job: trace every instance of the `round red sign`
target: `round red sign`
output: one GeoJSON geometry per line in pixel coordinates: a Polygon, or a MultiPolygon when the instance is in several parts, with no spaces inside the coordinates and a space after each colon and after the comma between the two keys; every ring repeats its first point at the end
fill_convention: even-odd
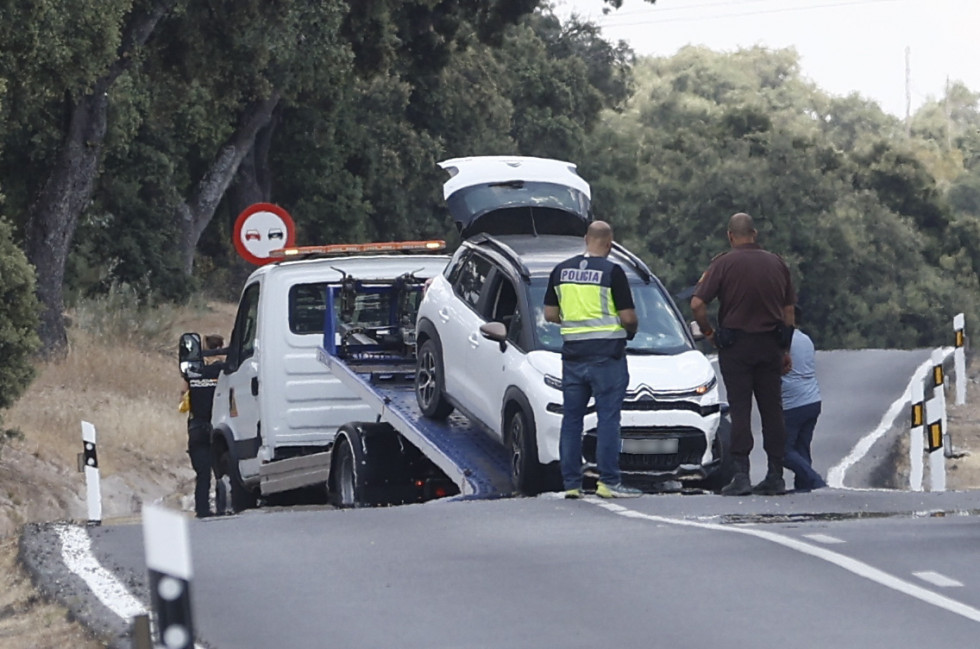
{"type": "Polygon", "coordinates": [[[274,260],[270,255],[273,250],[294,246],[295,228],[293,220],[285,209],[270,203],[256,203],[243,210],[236,220],[233,232],[233,243],[240,256],[252,264],[263,265],[274,260]]]}

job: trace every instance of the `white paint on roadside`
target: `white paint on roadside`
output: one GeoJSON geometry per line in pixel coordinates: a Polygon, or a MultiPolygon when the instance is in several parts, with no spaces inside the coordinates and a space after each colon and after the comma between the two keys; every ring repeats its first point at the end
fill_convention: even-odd
{"type": "Polygon", "coordinates": [[[836,537],[824,534],[814,533],[816,534],[808,534],[803,536],[815,542],[826,544],[840,544],[845,542],[843,540],[836,537]]]}
{"type": "MultiPolygon", "coordinates": [[[[111,611],[124,620],[129,621],[138,615],[149,614],[147,608],[117,579],[113,573],[103,567],[91,552],[91,539],[86,531],[77,525],[58,524],[53,527],[60,537],[62,545],[62,559],[66,567],[84,581],[96,598],[111,611]]],[[[195,649],[204,649],[201,645],[194,643],[195,649]]]]}
{"type": "Polygon", "coordinates": [[[742,526],[711,523],[647,514],[592,497],[586,497],[585,501],[614,513],[625,517],[672,525],[747,535],[779,545],[786,548],[818,559],[839,567],[855,575],[919,600],[923,602],[959,615],[975,622],[980,622],[980,609],[939,594],[843,554],[790,537],[766,530],[742,526]]]}
{"type": "Polygon", "coordinates": [[[55,528],[61,540],[62,546],[62,558],[67,568],[82,579],[100,602],[119,617],[127,620],[147,612],[145,608],[114,575],[103,567],[91,552],[91,539],[85,530],[75,525],[59,524],[55,528]]]}
{"type": "MultiPolygon", "coordinates": [[[[934,360],[930,358],[922,363],[914,373],[901,397],[893,402],[874,430],[860,439],[847,456],[829,470],[827,481],[830,487],[839,489],[844,487],[844,481],[847,469],[863,459],[875,443],[890,430],[902,410],[909,407],[913,382],[917,381],[922,382],[932,370],[934,360]]],[[[952,348],[944,348],[942,351],[944,355],[951,353],[952,348]]]]}
{"type": "Polygon", "coordinates": [[[912,573],[915,577],[939,587],[963,587],[962,583],[956,580],[934,571],[920,571],[912,573]]]}

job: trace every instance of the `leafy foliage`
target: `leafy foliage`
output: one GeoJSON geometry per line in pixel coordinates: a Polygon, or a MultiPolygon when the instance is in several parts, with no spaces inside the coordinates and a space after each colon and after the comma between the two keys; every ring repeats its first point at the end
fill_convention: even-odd
{"type": "Polygon", "coordinates": [[[0,301],[4,306],[0,311],[0,357],[3,361],[0,365],[0,411],[12,405],[28,386],[34,376],[33,355],[40,343],[36,331],[38,321],[37,300],[34,291],[34,273],[21,249],[14,244],[11,226],[5,219],[0,219],[0,301]]]}
{"type": "Polygon", "coordinates": [[[831,97],[802,77],[796,52],[756,48],[725,54],[689,46],[671,57],[636,59],[625,45],[605,42],[596,26],[574,18],[562,23],[538,0],[211,0],[103,0],[0,2],[0,81],[6,90],[0,109],[0,160],[12,239],[24,232],[32,204],[55,162],[74,107],[120,57],[128,19],[167,5],[167,13],[109,90],[109,119],[104,144],[95,188],[79,221],[64,282],[75,300],[120,299],[120,286],[135,308],[188,297],[202,286],[220,295],[234,294],[249,269],[236,258],[229,241],[234,218],[255,197],[283,205],[295,217],[299,244],[406,238],[455,238],[442,203],[440,159],[469,155],[516,154],[572,160],[592,186],[594,215],[614,223],[618,238],[642,255],[675,293],[693,284],[713,256],[727,248],[724,227],[732,212],[747,211],[755,217],[764,246],[783,255],[791,266],[809,328],[820,347],[911,347],[944,344],[952,315],[963,310],[971,323],[980,319],[980,94],[954,82],[943,99],[928,103],[905,124],[858,95],[831,97]],[[182,211],[211,175],[253,105],[277,97],[233,183],[206,215],[193,277],[184,276],[187,224],[182,211]]]}

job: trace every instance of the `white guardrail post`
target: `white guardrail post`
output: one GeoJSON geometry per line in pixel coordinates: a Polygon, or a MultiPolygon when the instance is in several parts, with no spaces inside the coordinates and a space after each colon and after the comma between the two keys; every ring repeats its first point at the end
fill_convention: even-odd
{"type": "Polygon", "coordinates": [[[962,405],[966,403],[966,393],[967,381],[965,359],[965,351],[964,347],[965,341],[965,317],[963,313],[958,313],[953,320],[953,324],[955,340],[954,357],[954,371],[956,378],[956,390],[955,405],[962,405]]]}
{"type": "Polygon", "coordinates": [[[83,452],[80,458],[82,463],[86,481],[88,520],[90,525],[100,525],[102,518],[102,507],[99,470],[96,446],[96,430],[93,424],[86,421],[81,421],[83,445],[83,452]]]}
{"type": "Polygon", "coordinates": [[[914,380],[911,386],[911,425],[909,443],[910,473],[910,487],[912,491],[923,491],[924,460],[923,455],[925,447],[924,438],[925,428],[924,405],[924,387],[920,381],[914,380]]]}
{"type": "Polygon", "coordinates": [[[946,401],[944,385],[943,364],[944,355],[941,349],[935,349],[932,354],[933,370],[932,374],[933,380],[932,398],[925,403],[925,410],[927,426],[926,441],[927,450],[930,457],[930,482],[932,491],[945,491],[946,487],[945,464],[945,455],[946,401]]]}
{"type": "Polygon", "coordinates": [[[157,505],[144,505],[142,520],[146,563],[148,568],[150,592],[157,638],[165,649],[194,649],[194,635],[190,591],[192,568],[186,515],[157,505]]]}

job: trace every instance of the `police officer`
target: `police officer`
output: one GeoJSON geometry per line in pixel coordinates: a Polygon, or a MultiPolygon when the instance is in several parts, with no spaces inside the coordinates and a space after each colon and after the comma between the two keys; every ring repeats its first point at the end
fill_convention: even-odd
{"type": "Polygon", "coordinates": [[[736,213],[730,219],[727,234],[732,249],[714,259],[697,284],[691,302],[692,311],[701,331],[719,350],[719,362],[729,402],[732,425],[731,452],[736,472],[731,482],[722,489],[722,495],[739,496],[751,493],[774,495],[785,493],[783,462],[786,435],[781,400],[781,376],[791,365],[789,351],[792,338],[796,297],[789,270],[782,258],[765,250],[756,242],[757,234],[752,217],[745,213],[736,213]],[[749,455],[753,447],[751,412],[753,395],[759,409],[762,426],[763,445],[768,459],[766,479],[752,487],[749,476],[749,455]],[[712,330],[707,316],[707,303],[719,299],[718,331],[712,330]]]}
{"type": "Polygon", "coordinates": [[[629,381],[625,350],[627,341],[636,334],[638,323],[631,292],[625,272],[619,265],[607,259],[613,245],[613,230],[607,222],[596,221],[591,223],[585,236],[586,251],[559,264],[551,273],[544,300],[546,320],[560,325],[563,340],[562,355],[563,414],[560,435],[560,462],[566,498],[581,498],[583,481],[582,450],[583,421],[589,399],[594,396],[597,419],[597,442],[596,455],[599,477],[596,494],[605,498],[640,496],[640,491],[622,484],[619,466],[621,408],[629,381]]]}
{"type": "MultiPolygon", "coordinates": [[[[188,451],[192,466],[196,474],[195,487],[195,513],[198,518],[203,518],[211,515],[210,502],[210,489],[212,465],[211,444],[210,438],[211,430],[212,400],[218,377],[223,367],[222,362],[213,362],[188,369],[185,375],[186,387],[185,396],[189,406],[187,426],[188,430],[188,451]]],[[[223,338],[215,333],[205,336],[205,345],[212,355],[223,347],[223,338]]],[[[218,507],[219,511],[223,508],[219,498],[218,507]]]]}

